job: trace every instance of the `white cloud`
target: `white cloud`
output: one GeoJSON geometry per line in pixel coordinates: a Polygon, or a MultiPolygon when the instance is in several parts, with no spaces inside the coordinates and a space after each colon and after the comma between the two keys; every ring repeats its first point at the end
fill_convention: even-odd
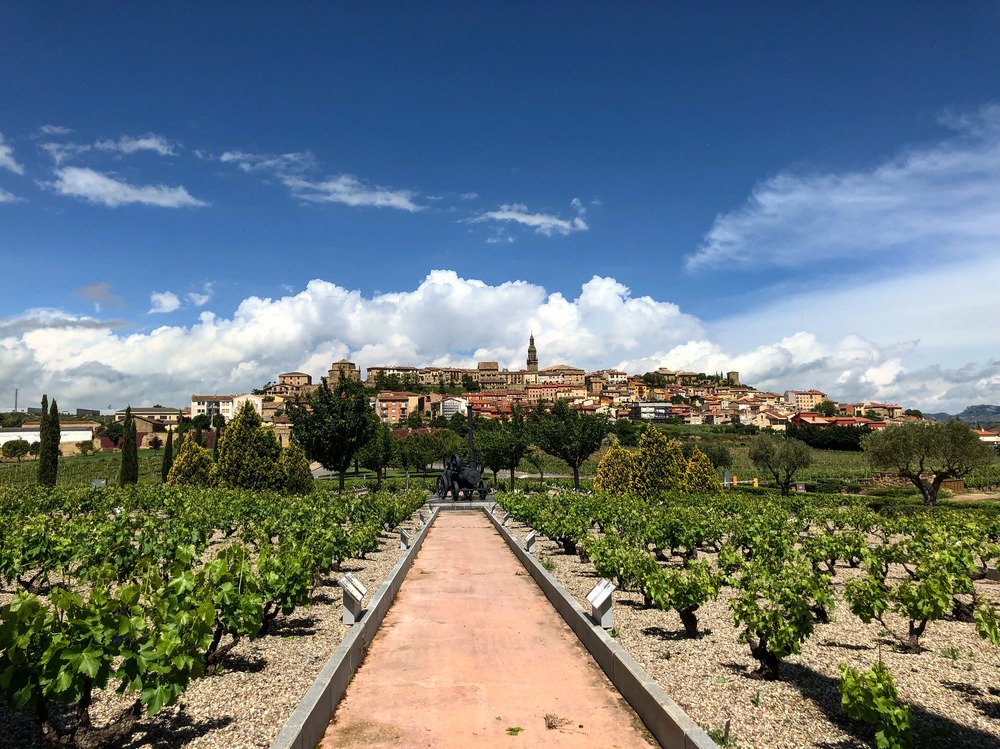
{"type": "Polygon", "coordinates": [[[71,134],[73,130],[67,127],[49,124],[47,124],[40,127],[38,132],[43,135],[54,136],[66,135],[71,134]]]}
{"type": "Polygon", "coordinates": [[[21,202],[22,199],[6,190],[0,187],[0,203],[8,203],[21,202]]]}
{"type": "Polygon", "coordinates": [[[468,223],[480,223],[489,221],[506,222],[512,222],[533,228],[535,232],[547,236],[558,234],[564,236],[577,231],[584,231],[589,229],[582,216],[585,211],[578,200],[574,199],[573,206],[578,210],[578,216],[572,219],[563,219],[553,215],[538,213],[530,213],[527,205],[518,203],[501,205],[498,210],[485,212],[467,220],[468,223]]]}
{"type": "Polygon", "coordinates": [[[188,300],[196,307],[201,307],[208,303],[212,298],[213,294],[213,286],[212,282],[207,282],[202,284],[201,291],[195,291],[189,292],[186,296],[188,300]]]}
{"type": "Polygon", "coordinates": [[[106,139],[98,141],[92,146],[97,150],[130,154],[140,151],[151,151],[163,156],[172,155],[176,153],[171,143],[165,137],[151,133],[136,137],[130,136],[122,136],[116,141],[106,139]]]}
{"type": "Polygon", "coordinates": [[[91,169],[75,167],[66,167],[56,170],[57,181],[48,184],[59,194],[83,199],[89,202],[110,207],[136,203],[147,205],[172,208],[194,206],[204,206],[208,204],[190,195],[184,187],[171,187],[160,185],[135,186],[91,169]]]}
{"type": "Polygon", "coordinates": [[[311,181],[299,176],[289,175],[281,175],[281,180],[292,192],[295,197],[308,202],[324,202],[339,203],[351,206],[388,207],[413,212],[419,211],[424,208],[414,202],[415,193],[408,190],[399,190],[378,186],[370,186],[362,182],[352,175],[343,174],[320,181],[311,181]]]}
{"type": "Polygon", "coordinates": [[[459,197],[463,200],[474,200],[479,197],[478,193],[474,192],[470,192],[462,193],[459,197]]]}
{"type": "Polygon", "coordinates": [[[151,293],[150,298],[151,307],[147,314],[168,313],[178,310],[181,306],[181,302],[178,296],[172,292],[167,291],[165,292],[155,292],[151,293]]]}
{"type": "Polygon", "coordinates": [[[993,253],[1000,242],[1000,136],[1000,105],[992,105],[964,117],[950,117],[946,123],[959,130],[956,136],[922,148],[912,149],[867,171],[827,174],[782,172],[758,185],[743,207],[717,217],[699,249],[686,260],[688,271],[722,267],[807,267],[835,260],[888,260],[895,264],[958,257],[967,258],[993,253]]]}
{"type": "Polygon", "coordinates": [[[246,173],[265,171],[272,173],[300,200],[317,203],[337,203],[358,207],[387,207],[413,212],[425,209],[415,202],[416,193],[409,190],[370,185],[351,174],[341,174],[319,179],[309,178],[306,174],[317,169],[315,158],[310,152],[294,152],[277,155],[251,153],[240,151],[226,151],[219,159],[225,163],[233,163],[246,173]]]}
{"type": "Polygon", "coordinates": [[[0,133],[0,169],[5,169],[19,175],[24,175],[24,167],[16,161],[13,154],[13,148],[5,143],[3,135],[0,133]]]}

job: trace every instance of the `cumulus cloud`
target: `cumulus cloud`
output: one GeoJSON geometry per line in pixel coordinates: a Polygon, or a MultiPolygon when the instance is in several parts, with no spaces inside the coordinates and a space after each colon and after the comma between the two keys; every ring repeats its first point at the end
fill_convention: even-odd
{"type": "MultiPolygon", "coordinates": [[[[854,317],[845,314],[841,327],[827,323],[852,300],[817,297],[810,315],[804,301],[788,300],[789,316],[781,317],[779,309],[708,323],[683,312],[675,303],[635,295],[614,278],[595,276],[570,295],[519,280],[494,285],[439,269],[430,273],[413,290],[366,295],[325,280],[312,280],[303,290],[276,298],[248,297],[227,317],[203,309],[192,324],[159,326],[150,331],[126,333],[115,329],[115,323],[39,309],[0,322],[0,378],[36,383],[39,392],[57,393],[61,404],[92,405],[160,402],[183,405],[194,391],[235,392],[261,386],[282,371],[301,370],[320,377],[332,361],[347,356],[363,367],[389,364],[474,366],[478,360],[495,360],[508,368],[523,368],[528,333],[533,331],[543,367],[565,362],[587,369],[614,367],[636,374],[662,367],[708,372],[738,370],[744,382],[770,390],[816,388],[844,401],[884,400],[929,410],[959,411],[970,403],[995,402],[1000,382],[1000,360],[976,358],[977,351],[1000,351],[1000,332],[983,337],[981,330],[922,340],[911,329],[889,325],[861,336],[854,317]],[[961,349],[964,335],[979,342],[961,349]]],[[[956,332],[987,316],[973,306],[945,306],[938,312],[956,332]]],[[[195,300],[168,291],[152,294],[150,312],[178,311],[195,300]]],[[[990,289],[1000,283],[1000,263],[982,279],[990,289]]],[[[873,313],[860,308],[858,318],[873,313]]]]}
{"type": "Polygon", "coordinates": [[[226,151],[219,159],[223,162],[236,164],[243,172],[270,172],[300,200],[317,203],[336,203],[358,207],[385,207],[415,212],[425,208],[415,202],[417,194],[411,190],[397,189],[369,184],[350,174],[342,174],[320,178],[307,176],[318,168],[314,156],[308,152],[294,152],[277,155],[248,153],[243,151],[226,151]]]}
{"type": "Polygon", "coordinates": [[[141,151],[151,151],[163,156],[176,154],[174,147],[165,137],[151,133],[140,136],[123,136],[116,140],[99,140],[93,146],[96,150],[129,154],[141,151]]]}
{"type": "Polygon", "coordinates": [[[518,224],[533,228],[535,232],[547,236],[557,234],[565,236],[574,232],[590,229],[583,218],[586,210],[578,199],[574,198],[571,204],[576,210],[578,215],[571,219],[566,219],[553,215],[541,213],[531,213],[525,204],[517,203],[500,205],[498,210],[485,212],[466,220],[469,223],[497,222],[518,224]]]}
{"type": "Polygon", "coordinates": [[[969,115],[948,117],[943,123],[958,131],[956,135],[928,146],[910,149],[892,159],[867,170],[842,173],[814,173],[782,172],[758,184],[743,207],[717,217],[699,249],[686,259],[686,270],[695,271],[721,267],[807,267],[824,261],[885,258],[895,264],[932,259],[965,258],[993,253],[1000,242],[1000,129],[1000,105],[991,105],[969,115]]]}
{"type": "Polygon", "coordinates": [[[201,307],[208,303],[212,298],[213,294],[213,285],[211,282],[207,282],[201,285],[201,290],[189,292],[186,297],[194,306],[201,307]]]}
{"type": "Polygon", "coordinates": [[[164,292],[155,292],[151,293],[150,298],[151,307],[147,314],[168,313],[178,310],[181,306],[181,302],[178,296],[172,292],[168,291],[164,292]]]}
{"type": "Polygon", "coordinates": [[[149,185],[135,186],[89,168],[65,167],[55,170],[56,180],[48,185],[59,194],[67,196],[80,198],[89,202],[110,207],[116,207],[128,204],[141,204],[153,206],[174,208],[179,207],[204,206],[209,204],[194,197],[183,187],[170,187],[162,185],[149,185]]]}
{"type": "Polygon", "coordinates": [[[0,133],[0,169],[5,169],[19,175],[24,175],[24,169],[22,165],[16,161],[12,147],[5,143],[3,135],[0,133]]]}

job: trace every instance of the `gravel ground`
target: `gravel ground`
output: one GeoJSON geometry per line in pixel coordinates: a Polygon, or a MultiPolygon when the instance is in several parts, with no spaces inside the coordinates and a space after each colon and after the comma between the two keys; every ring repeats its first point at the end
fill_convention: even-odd
{"type": "MultiPolygon", "coordinates": [[[[152,717],[143,716],[130,739],[122,745],[128,749],[172,749],[176,747],[238,749],[268,747],[350,628],[341,623],[342,594],[335,581],[343,572],[352,572],[367,588],[366,607],[402,555],[396,533],[383,533],[378,550],[363,560],[346,559],[340,571],[331,573],[314,592],[312,605],[297,610],[288,617],[279,616],[268,636],[239,643],[228,655],[219,674],[194,681],[176,703],[152,717]]],[[[11,714],[0,704],[0,746],[30,749],[43,749],[48,746],[36,738],[33,725],[26,714],[11,714]]],[[[101,694],[92,711],[98,724],[126,704],[114,694],[101,694]]],[[[414,535],[418,527],[415,514],[401,526],[414,535]]],[[[10,599],[10,590],[0,593],[0,604],[10,599]]]]}
{"type": "MultiPolygon", "coordinates": [[[[861,573],[844,565],[833,579],[837,602],[829,624],[818,624],[798,656],[790,656],[782,661],[782,681],[770,682],[748,678],[757,665],[747,645],[739,642],[729,606],[733,593],[724,587],[719,599],[705,605],[697,612],[700,629],[711,633],[698,640],[685,639],[677,612],[643,608],[641,594],[614,592],[614,620],[618,641],[697,723],[708,729],[723,730],[728,721],[732,747],[763,749],[810,747],[837,749],[873,746],[874,728],[847,718],[840,709],[839,662],[867,671],[881,656],[894,678],[901,701],[910,706],[916,747],[959,749],[1000,749],[1000,651],[975,633],[974,625],[948,619],[929,623],[922,639],[925,650],[918,654],[897,653],[877,622],[867,626],[849,611],[842,595],[845,582],[861,573]]],[[[589,611],[586,595],[599,578],[590,564],[565,554],[557,543],[540,537],[535,557],[555,562],[554,577],[589,611]]],[[[976,582],[979,596],[1000,602],[1000,585],[987,581],[976,582]]],[[[530,529],[512,520],[510,529],[521,540],[530,529]]],[[[906,631],[901,619],[897,631],[906,631]]]]}

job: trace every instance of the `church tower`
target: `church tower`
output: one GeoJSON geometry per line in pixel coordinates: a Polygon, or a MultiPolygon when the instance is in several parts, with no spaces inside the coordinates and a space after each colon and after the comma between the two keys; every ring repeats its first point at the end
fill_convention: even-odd
{"type": "Polygon", "coordinates": [[[529,344],[527,354],[527,371],[532,372],[538,372],[538,362],[537,353],[534,341],[533,334],[529,337],[529,344]]]}

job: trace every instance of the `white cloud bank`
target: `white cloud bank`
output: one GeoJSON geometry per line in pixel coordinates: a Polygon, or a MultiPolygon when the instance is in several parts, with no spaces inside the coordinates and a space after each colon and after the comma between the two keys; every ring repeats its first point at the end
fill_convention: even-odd
{"type": "Polygon", "coordinates": [[[204,206],[209,204],[194,197],[183,186],[171,187],[160,185],[149,185],[135,186],[89,168],[65,167],[54,171],[57,179],[47,185],[61,195],[79,198],[91,203],[112,207],[130,204],[139,204],[171,208],[204,206]]]}
{"type": "Polygon", "coordinates": [[[893,159],[868,170],[829,174],[782,172],[759,184],[743,207],[717,217],[700,247],[686,259],[686,269],[696,271],[717,268],[777,267],[782,268],[810,267],[836,260],[890,262],[896,265],[945,259],[980,257],[996,253],[1000,238],[1000,105],[989,105],[968,116],[941,118],[956,134],[941,142],[907,150],[893,159]]]}
{"type": "Polygon", "coordinates": [[[153,292],[150,296],[150,300],[151,306],[147,314],[155,314],[170,313],[178,310],[181,306],[181,302],[178,296],[172,292],[167,291],[165,292],[153,292]]]}
{"type": "MultiPolygon", "coordinates": [[[[842,400],[884,399],[930,410],[959,410],[972,403],[997,401],[1000,361],[959,359],[954,351],[934,365],[912,365],[923,344],[912,339],[877,340],[847,332],[804,333],[815,319],[802,318],[803,328],[784,335],[764,328],[724,345],[702,322],[668,302],[633,295],[615,279],[594,276],[573,299],[520,280],[493,285],[441,270],[431,272],[414,290],[365,296],[327,281],[313,280],[301,292],[274,299],[249,297],[227,318],[203,310],[194,324],[163,326],[146,333],[123,334],[111,324],[47,309],[0,321],[0,380],[14,382],[31,397],[32,392],[53,394],[67,407],[158,403],[185,404],[193,392],[236,392],[260,386],[283,371],[300,370],[320,377],[334,360],[347,356],[363,367],[381,364],[473,365],[478,360],[499,360],[504,367],[523,368],[528,333],[534,332],[543,366],[566,362],[589,369],[616,367],[637,374],[661,366],[709,372],[739,370],[744,382],[770,389],[817,387],[842,400]]],[[[152,303],[163,311],[182,304],[179,295],[168,292],[152,303]]],[[[994,345],[983,349],[991,357],[999,349],[994,345]]]]}

